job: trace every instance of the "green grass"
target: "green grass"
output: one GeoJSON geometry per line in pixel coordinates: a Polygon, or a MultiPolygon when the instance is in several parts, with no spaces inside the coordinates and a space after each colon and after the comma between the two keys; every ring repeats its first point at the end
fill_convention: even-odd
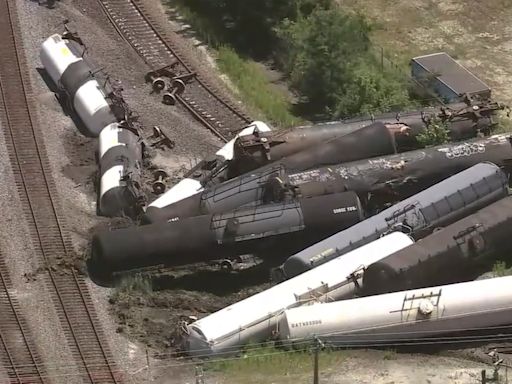
{"type": "Polygon", "coordinates": [[[268,122],[277,127],[288,127],[300,124],[302,121],[291,113],[291,103],[286,92],[274,84],[268,79],[262,66],[249,58],[241,57],[235,50],[225,43],[223,32],[218,23],[201,16],[190,9],[184,0],[162,0],[164,5],[176,10],[179,14],[192,28],[196,36],[207,44],[216,54],[218,67],[222,73],[226,75],[239,92],[239,96],[257,119],[268,122]]]}
{"type": "Polygon", "coordinates": [[[495,119],[497,122],[497,126],[493,133],[507,133],[512,132],[512,118],[507,117],[504,113],[502,113],[495,119]]]}
{"type": "Polygon", "coordinates": [[[268,81],[262,69],[258,64],[251,60],[240,57],[233,49],[227,46],[221,46],[217,51],[217,63],[221,72],[227,75],[240,92],[240,96],[251,109],[260,112],[258,118],[269,121],[274,124],[281,127],[287,127],[299,124],[301,121],[290,112],[291,105],[284,93],[268,81]]]}
{"type": "MultiPolygon", "coordinates": [[[[233,382],[248,384],[271,383],[271,382],[289,384],[300,382],[304,382],[304,379],[313,375],[313,354],[307,351],[285,351],[269,347],[260,349],[256,352],[250,352],[245,354],[241,357],[219,361],[205,362],[204,367],[205,371],[218,376],[226,375],[233,382]]],[[[319,364],[320,372],[325,371],[328,367],[332,367],[340,364],[346,360],[347,356],[344,351],[321,351],[319,357],[319,364]]]]}
{"type": "Polygon", "coordinates": [[[507,264],[503,261],[496,261],[494,265],[493,264],[492,272],[495,277],[501,277],[510,275],[512,273],[511,269],[507,269],[507,264]]]}
{"type": "Polygon", "coordinates": [[[111,299],[116,300],[125,295],[129,296],[130,295],[139,294],[148,295],[152,293],[152,284],[150,279],[146,275],[137,273],[138,274],[128,275],[123,277],[119,282],[113,291],[111,295],[111,299]]]}

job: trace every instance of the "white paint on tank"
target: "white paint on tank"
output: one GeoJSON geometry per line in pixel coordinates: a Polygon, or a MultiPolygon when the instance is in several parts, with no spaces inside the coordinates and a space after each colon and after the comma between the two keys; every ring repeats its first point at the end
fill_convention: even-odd
{"type": "Polygon", "coordinates": [[[257,130],[261,132],[267,132],[271,131],[268,125],[263,122],[259,121],[254,121],[248,126],[239,132],[234,138],[224,145],[221,149],[216,152],[216,154],[220,159],[222,161],[232,160],[234,155],[234,144],[237,138],[241,136],[245,136],[253,134],[254,131],[257,130]]]}
{"type": "Polygon", "coordinates": [[[113,188],[121,186],[121,181],[119,180],[123,177],[124,169],[124,165],[115,165],[106,171],[102,176],[100,182],[100,198],[108,191],[113,188]]]}
{"type": "Polygon", "coordinates": [[[119,141],[119,134],[123,129],[119,127],[119,123],[112,123],[103,128],[100,133],[99,138],[99,158],[101,159],[108,150],[114,147],[119,146],[126,146],[126,144],[119,141]]]}
{"type": "Polygon", "coordinates": [[[238,347],[248,342],[260,342],[268,339],[277,327],[279,320],[286,309],[306,304],[317,300],[328,301],[337,300],[353,293],[355,286],[351,275],[359,271],[366,266],[412,244],[413,240],[402,232],[395,232],[363,246],[271,288],[225,308],[187,326],[190,333],[185,343],[189,353],[193,355],[218,353],[238,347]]]}
{"type": "MultiPolygon", "coordinates": [[[[160,197],[147,206],[150,207],[162,208],[194,195],[203,191],[203,187],[199,181],[189,178],[185,178],[166,192],[160,197]]],[[[221,162],[227,161],[233,159],[234,143],[236,138],[240,136],[249,135],[253,133],[256,128],[262,132],[267,132],[271,130],[266,124],[260,121],[255,121],[238,133],[235,138],[224,145],[221,149],[216,152],[216,154],[221,162]]]]}
{"type": "Polygon", "coordinates": [[[179,201],[203,191],[203,188],[200,182],[196,180],[188,178],[184,178],[161,196],[150,204],[147,206],[150,207],[162,208],[179,201]]]}
{"type": "Polygon", "coordinates": [[[336,302],[319,304],[286,310],[279,324],[280,339],[289,341],[302,340],[317,336],[325,340],[347,345],[358,343],[390,342],[445,334],[459,330],[471,329],[509,324],[512,314],[512,276],[405,291],[336,302]]]}
{"type": "Polygon", "coordinates": [[[91,79],[79,88],[75,95],[73,102],[76,111],[85,125],[91,133],[98,135],[105,125],[105,120],[110,117],[113,122],[115,118],[110,110],[110,108],[100,87],[96,80],[91,79]],[[97,112],[104,107],[109,107],[106,117],[104,112],[100,113],[97,112]]]}
{"type": "Polygon", "coordinates": [[[82,59],[81,57],[77,57],[68,47],[66,40],[63,40],[59,34],[54,34],[44,41],[42,44],[40,52],[40,59],[43,66],[56,85],[58,84],[62,75],[69,65],[82,59]]]}

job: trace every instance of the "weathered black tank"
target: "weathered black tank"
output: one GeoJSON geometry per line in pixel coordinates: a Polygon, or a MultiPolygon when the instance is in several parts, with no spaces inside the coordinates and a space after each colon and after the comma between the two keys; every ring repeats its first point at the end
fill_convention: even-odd
{"type": "Polygon", "coordinates": [[[198,216],[171,223],[161,223],[144,226],[101,232],[93,236],[92,245],[92,254],[89,265],[93,274],[103,273],[108,275],[114,272],[162,264],[173,266],[187,264],[197,261],[205,261],[264,251],[273,247],[286,257],[300,249],[330,235],[342,228],[347,228],[363,219],[363,213],[357,195],[352,192],[344,193],[259,206],[243,207],[234,211],[221,214],[198,216]]]}

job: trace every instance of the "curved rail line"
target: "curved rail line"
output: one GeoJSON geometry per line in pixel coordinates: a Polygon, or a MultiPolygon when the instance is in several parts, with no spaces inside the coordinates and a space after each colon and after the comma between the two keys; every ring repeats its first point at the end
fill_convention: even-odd
{"type": "Polygon", "coordinates": [[[142,0],[98,0],[107,16],[120,35],[127,41],[144,60],[149,67],[154,70],[176,63],[174,70],[180,75],[195,74],[194,80],[187,84],[184,94],[176,94],[176,99],[205,126],[221,139],[226,142],[253,120],[221,95],[221,91],[214,86],[200,74],[195,72],[193,67],[181,52],[175,41],[176,37],[172,37],[154,20],[146,9],[142,0]]]}
{"type": "MultiPolygon", "coordinates": [[[[56,201],[57,190],[51,175],[51,168],[47,157],[42,133],[35,125],[30,107],[34,105],[32,101],[27,69],[20,39],[21,33],[18,22],[15,0],[0,0],[0,34],[2,41],[0,48],[0,118],[17,189],[20,197],[38,262],[48,267],[48,273],[44,275],[44,281],[53,302],[69,349],[76,365],[74,375],[80,375],[85,383],[120,383],[120,378],[115,368],[111,354],[107,345],[85,280],[72,269],[67,274],[54,272],[51,265],[60,260],[71,260],[73,249],[69,234],[63,227],[64,220],[56,201]]],[[[12,356],[16,363],[24,358],[22,354],[12,356]]],[[[0,321],[4,321],[0,312],[0,321]]]]}

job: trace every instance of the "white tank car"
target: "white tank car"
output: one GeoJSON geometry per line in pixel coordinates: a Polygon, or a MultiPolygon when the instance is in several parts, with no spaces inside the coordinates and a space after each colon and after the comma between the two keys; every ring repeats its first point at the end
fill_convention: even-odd
{"type": "Polygon", "coordinates": [[[107,101],[103,90],[95,79],[88,64],[82,58],[81,48],[75,42],[64,39],[58,34],[54,34],[43,42],[40,52],[40,59],[43,66],[59,90],[66,94],[68,99],[87,130],[87,134],[97,138],[102,129],[106,126],[117,121],[107,101]]]}
{"type": "Polygon", "coordinates": [[[328,301],[337,300],[352,294],[355,288],[354,281],[360,280],[360,271],[366,266],[412,244],[414,240],[400,232],[395,232],[346,254],[340,257],[255,295],[225,308],[193,323],[188,325],[184,341],[184,346],[188,353],[195,356],[237,352],[245,344],[251,342],[261,342],[272,336],[285,309],[302,305],[315,301],[328,301]]]}
{"type": "Polygon", "coordinates": [[[65,70],[73,63],[83,60],[76,48],[68,41],[64,39],[58,34],[54,34],[42,43],[40,54],[40,59],[43,66],[55,85],[58,85],[61,77],[65,70]]]}
{"type": "MultiPolygon", "coordinates": [[[[191,178],[185,178],[171,188],[160,197],[147,206],[149,207],[162,208],[203,191],[203,187],[199,181],[191,178]]],[[[232,160],[234,155],[234,144],[237,138],[241,136],[251,135],[257,130],[261,132],[267,132],[271,131],[268,125],[260,121],[255,121],[242,130],[231,140],[215,153],[220,163],[232,160]]]]}
{"type": "Polygon", "coordinates": [[[119,123],[113,123],[105,127],[100,133],[98,142],[99,146],[100,186],[99,213],[105,216],[118,216],[122,214],[130,215],[136,213],[137,207],[137,203],[142,195],[141,185],[142,155],[142,146],[139,137],[127,129],[120,127],[119,123]]]}
{"type": "Polygon", "coordinates": [[[433,337],[438,337],[459,331],[510,324],[512,316],[512,276],[405,291],[367,297],[330,303],[315,304],[286,310],[279,323],[279,336],[285,345],[316,337],[330,345],[341,346],[369,346],[381,344],[391,344],[433,337]]]}

